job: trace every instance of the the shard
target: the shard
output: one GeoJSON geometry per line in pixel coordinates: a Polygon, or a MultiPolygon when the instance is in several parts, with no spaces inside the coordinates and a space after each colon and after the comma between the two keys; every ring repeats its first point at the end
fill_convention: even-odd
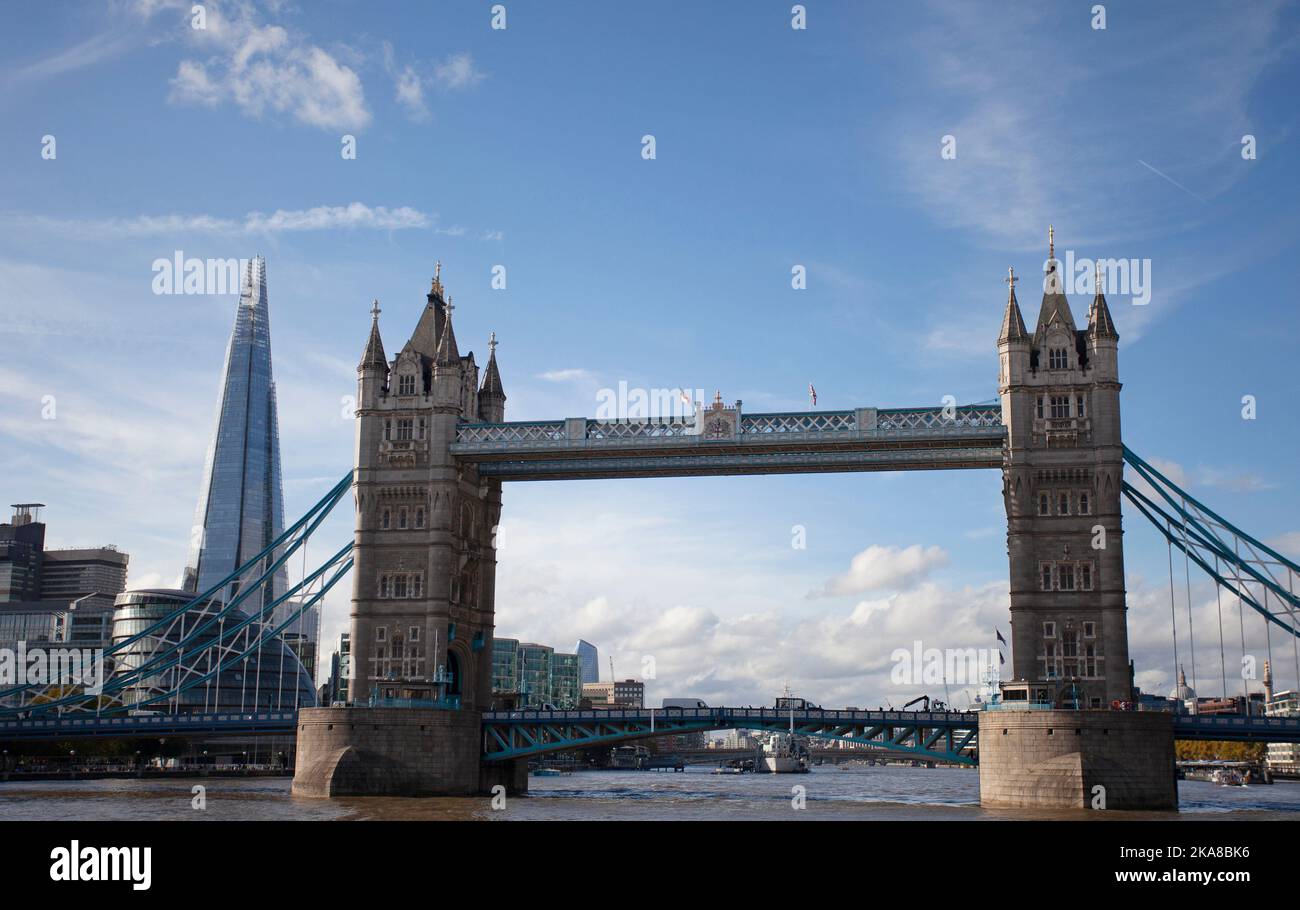
{"type": "MultiPolygon", "coordinates": [[[[264,259],[259,255],[246,265],[233,331],[226,353],[214,432],[207,454],[183,585],[188,590],[199,594],[226,578],[234,569],[258,554],[284,531],[284,514],[277,411],[270,345],[269,310],[264,259]]],[[[271,587],[244,604],[245,612],[254,612],[286,590],[287,574],[282,567],[275,575],[271,587]]],[[[229,586],[214,596],[229,600],[238,589],[229,586]]],[[[245,582],[257,576],[245,576],[245,582]]]]}

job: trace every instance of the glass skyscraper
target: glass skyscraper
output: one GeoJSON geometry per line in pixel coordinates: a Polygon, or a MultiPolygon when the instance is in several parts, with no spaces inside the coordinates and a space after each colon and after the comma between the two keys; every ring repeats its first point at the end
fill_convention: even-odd
{"type": "Polygon", "coordinates": [[[575,649],[581,664],[581,684],[599,682],[599,658],[596,646],[584,640],[579,640],[575,649]]]}
{"type": "MultiPolygon", "coordinates": [[[[258,255],[246,266],[232,334],[226,354],[213,437],[207,454],[183,586],[189,592],[200,593],[222,580],[238,566],[254,556],[284,531],[284,517],[277,410],[271,358],[268,299],[264,259],[258,255]]],[[[281,596],[287,588],[287,574],[282,567],[275,576],[270,590],[243,603],[247,612],[257,612],[265,600],[281,596]]],[[[224,593],[226,601],[235,594],[233,590],[224,593]]],[[[213,596],[222,600],[222,591],[213,596]]]]}

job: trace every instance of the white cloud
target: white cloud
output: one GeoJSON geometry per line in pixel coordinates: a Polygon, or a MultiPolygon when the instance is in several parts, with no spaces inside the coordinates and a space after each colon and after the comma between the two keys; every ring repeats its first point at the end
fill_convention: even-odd
{"type": "MultiPolygon", "coordinates": [[[[305,125],[327,129],[361,129],[371,120],[360,78],[356,71],[322,48],[281,26],[260,24],[251,2],[212,0],[205,4],[206,28],[192,29],[187,17],[176,26],[196,50],[209,53],[204,59],[182,59],[172,80],[169,99],[174,103],[213,106],[231,102],[248,116],[287,115],[305,125]]],[[[175,13],[185,6],[173,3],[150,2],[137,4],[136,12],[147,20],[163,9],[175,13]]]]}
{"type": "Polygon", "coordinates": [[[912,587],[928,575],[932,569],[947,563],[949,555],[939,546],[924,547],[915,544],[902,549],[895,546],[882,546],[873,544],[853,557],[848,572],[828,581],[821,592],[821,596],[833,596],[859,594],[871,591],[904,589],[912,587]]]}

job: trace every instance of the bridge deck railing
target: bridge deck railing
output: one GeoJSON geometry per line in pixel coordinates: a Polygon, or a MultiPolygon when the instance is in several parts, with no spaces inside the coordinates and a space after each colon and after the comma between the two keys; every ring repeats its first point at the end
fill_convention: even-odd
{"type": "MultiPolygon", "coordinates": [[[[1000,406],[973,405],[948,408],[857,409],[851,410],[741,414],[734,441],[749,443],[765,442],[868,439],[878,437],[994,437],[1004,432],[1000,406]]],[[[697,415],[607,420],[580,418],[561,420],[490,423],[466,423],[459,425],[453,449],[463,451],[503,449],[615,447],[636,444],[672,446],[702,442],[697,415]]]]}

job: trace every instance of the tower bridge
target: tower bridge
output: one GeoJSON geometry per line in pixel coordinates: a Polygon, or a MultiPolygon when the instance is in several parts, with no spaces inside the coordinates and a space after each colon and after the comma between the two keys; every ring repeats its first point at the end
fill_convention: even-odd
{"type": "MultiPolygon", "coordinates": [[[[1135,701],[1128,648],[1121,495],[1221,588],[1294,638],[1300,635],[1299,567],[1191,497],[1122,445],[1117,333],[1100,284],[1081,327],[1074,320],[1049,248],[1049,269],[1035,329],[1025,325],[1012,272],[1001,313],[998,404],[751,414],[717,396],[685,416],[621,421],[574,418],[508,422],[494,336],[482,374],[473,354],[461,355],[439,267],[413,331],[392,359],[384,352],[377,301],[359,367],[354,470],[269,546],[195,598],[206,602],[237,580],[240,595],[146,661],[111,679],[103,696],[0,688],[0,736],[127,733],[164,721],[119,716],[130,707],[164,707],[176,692],[209,681],[225,662],[247,659],[251,651],[228,637],[256,621],[272,636],[351,573],[352,704],[267,717],[216,716],[169,726],[194,731],[228,723],[259,734],[294,724],[299,745],[295,792],[305,795],[477,793],[496,785],[526,788],[525,757],[588,743],[621,741],[679,729],[772,728],[784,719],[721,707],[693,717],[599,712],[501,712],[490,687],[497,555],[493,532],[500,522],[503,483],[514,481],[894,470],[1000,469],[1007,530],[1012,661],[1001,710],[943,715],[824,712],[786,719],[800,732],[980,763],[982,801],[996,805],[1087,806],[1095,786],[1106,787],[1112,808],[1166,808],[1175,805],[1173,737],[1287,741],[1300,736],[1300,723],[1274,718],[1193,718],[1111,708],[1135,701]],[[271,591],[277,573],[349,491],[355,508],[354,538],[315,571],[230,628],[212,626],[257,591],[271,591]],[[133,706],[112,699],[126,687],[147,678],[159,694],[133,706]],[[215,640],[216,667],[194,671],[199,640],[215,640]],[[1123,480],[1126,465],[1139,474],[1141,490],[1123,480]]],[[[182,615],[180,611],[109,649],[122,649],[182,615]]]]}

